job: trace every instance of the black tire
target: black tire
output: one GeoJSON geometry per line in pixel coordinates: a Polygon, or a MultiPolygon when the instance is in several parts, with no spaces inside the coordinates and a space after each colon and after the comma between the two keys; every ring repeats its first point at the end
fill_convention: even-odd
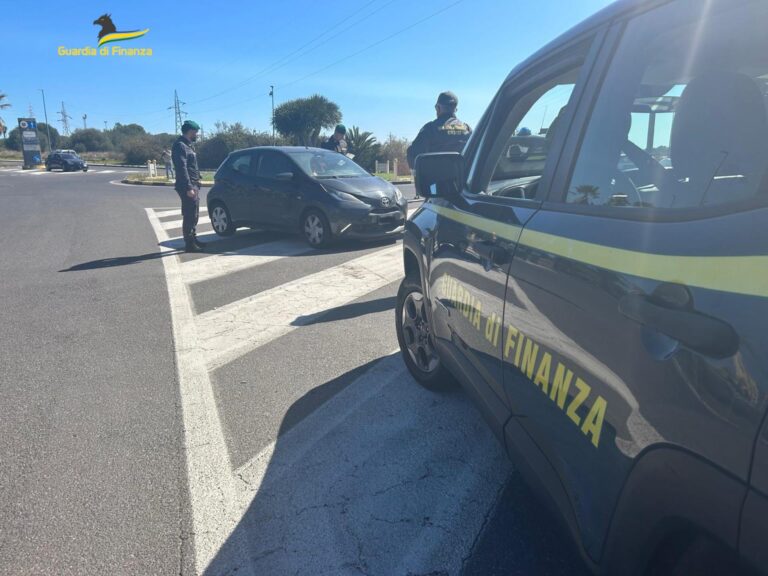
{"type": "Polygon", "coordinates": [[[331,243],[333,239],[331,228],[328,219],[320,210],[314,209],[309,209],[302,216],[300,224],[300,231],[305,241],[313,248],[319,249],[327,247],[331,243]]]}
{"type": "Polygon", "coordinates": [[[434,339],[426,311],[426,304],[419,279],[407,275],[403,280],[398,290],[396,310],[396,332],[402,356],[409,371],[416,381],[426,388],[434,391],[450,389],[455,385],[455,380],[445,367],[440,359],[434,346],[434,339]]]}
{"type": "Polygon", "coordinates": [[[236,231],[236,227],[226,206],[220,202],[216,202],[209,207],[209,217],[215,233],[220,236],[225,237],[233,235],[236,231]]]}

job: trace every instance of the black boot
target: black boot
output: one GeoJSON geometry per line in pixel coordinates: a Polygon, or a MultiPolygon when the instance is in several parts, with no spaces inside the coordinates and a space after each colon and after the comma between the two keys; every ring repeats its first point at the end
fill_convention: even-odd
{"type": "Polygon", "coordinates": [[[185,241],[185,252],[190,253],[198,253],[203,251],[202,246],[198,246],[194,238],[189,240],[185,241]]]}

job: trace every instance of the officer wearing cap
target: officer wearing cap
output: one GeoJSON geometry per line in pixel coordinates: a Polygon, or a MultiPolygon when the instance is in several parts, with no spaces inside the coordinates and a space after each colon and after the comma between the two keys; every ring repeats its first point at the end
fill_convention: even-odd
{"type": "Polygon", "coordinates": [[[345,139],[346,131],[346,127],[342,124],[338,124],[335,128],[334,134],[329,137],[327,141],[323,142],[321,145],[322,148],[340,153],[346,155],[347,153],[347,143],[345,139]]]}
{"type": "Polygon", "coordinates": [[[199,196],[201,185],[201,179],[196,154],[191,144],[197,140],[197,134],[200,128],[196,122],[188,120],[183,123],[181,130],[182,134],[173,144],[171,156],[176,175],[175,182],[175,189],[181,200],[181,205],[183,220],[183,235],[185,243],[185,252],[202,252],[204,245],[196,239],[196,228],[199,216],[199,196]]]}
{"type": "Polygon", "coordinates": [[[447,91],[439,94],[435,107],[437,118],[424,125],[407,151],[407,160],[410,167],[414,169],[416,157],[422,153],[437,152],[462,151],[471,133],[470,126],[456,117],[456,112],[458,100],[454,93],[447,91]]]}

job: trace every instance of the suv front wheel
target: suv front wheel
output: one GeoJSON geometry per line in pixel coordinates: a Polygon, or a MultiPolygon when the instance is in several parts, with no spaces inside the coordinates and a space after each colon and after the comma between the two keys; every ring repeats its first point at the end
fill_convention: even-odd
{"type": "Polygon", "coordinates": [[[398,291],[396,311],[396,330],[399,344],[405,363],[413,377],[423,386],[432,390],[437,390],[451,387],[454,382],[452,375],[446,370],[437,353],[434,343],[434,336],[427,311],[427,303],[423,294],[420,280],[407,276],[402,282],[398,291]]]}

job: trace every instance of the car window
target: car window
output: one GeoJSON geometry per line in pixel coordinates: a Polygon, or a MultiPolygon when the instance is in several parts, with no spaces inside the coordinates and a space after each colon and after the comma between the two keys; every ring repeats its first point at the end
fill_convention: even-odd
{"type": "Polygon", "coordinates": [[[257,176],[268,178],[273,178],[278,174],[288,172],[295,172],[295,167],[288,157],[281,153],[273,151],[264,151],[261,156],[258,169],[257,176]]]}
{"type": "Polygon", "coordinates": [[[652,11],[630,22],[610,67],[587,127],[568,188],[567,203],[628,208],[684,209],[729,203],[751,198],[761,190],[768,154],[768,58],[768,38],[760,26],[768,16],[768,6],[755,4],[749,11],[736,7],[742,2],[702,3],[687,0],[652,11]]]}
{"type": "MultiPolygon", "coordinates": [[[[553,62],[553,77],[531,88],[522,95],[502,99],[502,111],[492,122],[504,124],[489,151],[490,167],[481,178],[480,184],[473,187],[478,193],[495,197],[522,200],[533,200],[537,192],[539,182],[543,174],[555,136],[562,127],[582,66],[592,41],[582,43],[568,54],[570,64],[557,72],[557,64],[553,62]]],[[[517,85],[512,85],[511,90],[517,90],[517,85]]]]}
{"type": "Polygon", "coordinates": [[[290,155],[307,175],[321,179],[326,178],[350,178],[367,177],[371,175],[345,155],[334,152],[323,150],[303,150],[296,152],[291,152],[290,155]]]}
{"type": "Polygon", "coordinates": [[[234,171],[245,176],[250,174],[252,155],[250,154],[241,154],[243,155],[236,156],[231,163],[230,168],[234,171]]]}

